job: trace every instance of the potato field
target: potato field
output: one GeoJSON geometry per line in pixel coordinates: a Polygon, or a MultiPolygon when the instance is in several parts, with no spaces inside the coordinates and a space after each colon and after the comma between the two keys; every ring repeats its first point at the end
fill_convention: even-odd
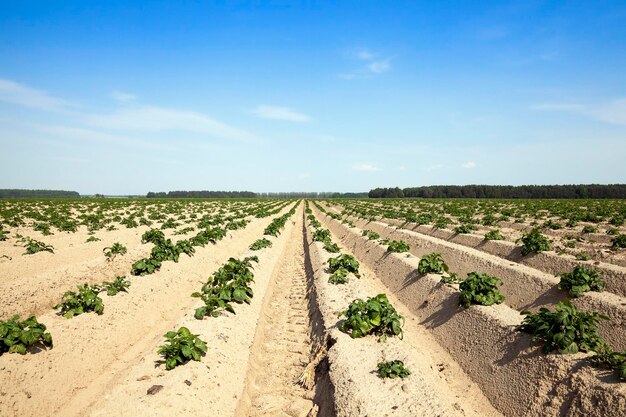
{"type": "Polygon", "coordinates": [[[626,200],[307,199],[168,199],[6,200],[0,204],[0,416],[355,416],[626,416],[626,200]]]}

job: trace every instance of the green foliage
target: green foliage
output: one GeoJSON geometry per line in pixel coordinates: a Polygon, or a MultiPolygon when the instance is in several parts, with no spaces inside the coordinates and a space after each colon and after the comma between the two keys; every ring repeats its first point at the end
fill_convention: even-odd
{"type": "Polygon", "coordinates": [[[189,226],[181,229],[173,233],[175,235],[184,235],[190,232],[195,230],[194,227],[189,226]]]}
{"type": "Polygon", "coordinates": [[[357,277],[360,277],[359,270],[359,263],[354,256],[346,254],[342,254],[337,257],[328,259],[328,263],[331,273],[333,273],[339,269],[342,268],[352,273],[357,277]]]}
{"type": "Polygon", "coordinates": [[[548,228],[552,230],[558,230],[563,228],[563,225],[550,219],[550,220],[545,221],[542,227],[544,228],[548,228]]]}
{"type": "Polygon", "coordinates": [[[176,332],[172,331],[168,332],[163,336],[166,338],[166,343],[158,348],[157,353],[161,355],[165,360],[167,370],[172,370],[177,366],[187,363],[189,360],[200,361],[201,357],[207,352],[207,346],[205,342],[201,340],[198,336],[193,334],[186,327],[182,327],[176,332]]]}
{"type": "Polygon", "coordinates": [[[102,240],[94,236],[90,236],[86,241],[86,243],[99,241],[102,240]]]}
{"type": "Polygon", "coordinates": [[[539,229],[535,228],[529,232],[524,234],[518,241],[521,241],[523,244],[521,252],[523,256],[525,256],[531,253],[538,253],[543,251],[547,251],[551,250],[550,242],[547,237],[542,234],[539,229]]]}
{"type": "Polygon", "coordinates": [[[330,240],[329,238],[328,240],[324,241],[324,245],[323,247],[327,252],[334,253],[339,253],[340,251],[340,249],[338,245],[330,240]]]}
{"type": "Polygon", "coordinates": [[[461,282],[459,287],[461,291],[459,302],[460,305],[467,308],[472,304],[484,305],[487,306],[495,304],[499,304],[504,301],[504,297],[497,287],[503,283],[499,278],[475,272],[470,272],[465,280],[461,282]]]}
{"type": "Polygon", "coordinates": [[[226,233],[224,229],[222,229],[217,227],[215,228],[203,230],[190,239],[191,244],[194,246],[200,246],[204,247],[207,243],[215,243],[219,240],[223,239],[226,233]]]}
{"type": "Polygon", "coordinates": [[[499,230],[491,230],[484,235],[484,240],[505,240],[505,238],[499,230]]]}
{"type": "Polygon", "coordinates": [[[614,226],[618,226],[616,227],[623,226],[625,222],[625,221],[624,217],[621,215],[617,215],[610,219],[609,223],[614,226]]]}
{"type": "Polygon", "coordinates": [[[349,272],[347,269],[343,268],[339,268],[333,272],[330,276],[328,280],[329,283],[334,284],[344,284],[348,282],[349,282],[348,276],[349,272]]]}
{"type": "Polygon", "coordinates": [[[590,256],[588,253],[584,252],[579,252],[575,254],[576,261],[577,260],[586,261],[590,260],[590,256]]]}
{"type": "Polygon", "coordinates": [[[441,254],[437,253],[430,253],[432,254],[427,254],[421,257],[418,266],[418,273],[422,275],[430,273],[439,273],[448,272],[448,266],[443,260],[441,254]]]}
{"type": "Polygon", "coordinates": [[[575,266],[572,272],[559,274],[560,282],[557,287],[562,290],[569,291],[569,295],[575,298],[579,297],[584,293],[590,291],[602,292],[604,289],[606,284],[605,280],[601,278],[598,271],[593,269],[588,269],[582,266],[575,266]]]}
{"type": "Polygon", "coordinates": [[[595,226],[591,226],[587,225],[583,227],[582,232],[583,233],[596,233],[598,232],[598,228],[595,226]]]}
{"type": "Polygon", "coordinates": [[[43,243],[45,242],[38,241],[29,237],[21,237],[18,235],[19,239],[18,240],[19,243],[24,243],[23,247],[27,250],[22,255],[30,255],[35,254],[39,252],[46,251],[54,254],[54,246],[43,243]]]}
{"type": "Polygon", "coordinates": [[[102,300],[98,295],[100,288],[95,284],[92,288],[86,283],[83,285],[77,285],[78,292],[71,291],[67,291],[63,296],[62,302],[52,307],[55,309],[62,309],[59,313],[68,318],[88,312],[92,311],[100,315],[104,310],[104,305],[102,300]]]}
{"type": "Polygon", "coordinates": [[[195,254],[195,249],[190,241],[185,239],[184,239],[177,241],[175,245],[176,249],[175,250],[180,253],[184,253],[189,256],[193,256],[194,252],[195,254]]]}
{"type": "Polygon", "coordinates": [[[379,335],[379,341],[385,341],[387,336],[392,336],[396,335],[402,337],[402,327],[404,319],[400,316],[389,302],[387,298],[386,294],[380,294],[365,301],[361,299],[356,299],[349,305],[347,310],[340,312],[339,317],[347,317],[340,325],[339,329],[344,332],[349,334],[353,338],[359,338],[371,334],[379,335]]]}
{"type": "Polygon", "coordinates": [[[626,351],[620,352],[615,352],[606,346],[605,349],[590,358],[592,366],[615,370],[617,374],[618,378],[623,381],[626,381],[626,351]]]}
{"type": "Polygon", "coordinates": [[[398,253],[408,252],[410,250],[410,246],[405,242],[401,240],[400,241],[392,240],[389,244],[387,250],[387,252],[398,253]]]}
{"type": "Polygon", "coordinates": [[[447,218],[443,216],[441,216],[436,219],[434,223],[434,228],[439,229],[446,229],[449,224],[450,224],[450,220],[447,218]]]}
{"type": "Polygon", "coordinates": [[[622,248],[626,248],[626,234],[618,234],[618,235],[614,237],[611,241],[612,248],[615,249],[622,248]]]}
{"type": "Polygon", "coordinates": [[[524,310],[521,314],[526,315],[519,329],[534,336],[532,340],[538,340],[544,343],[543,352],[547,353],[557,351],[562,354],[571,354],[590,351],[599,352],[607,345],[597,333],[599,320],[604,319],[608,321],[608,317],[595,312],[589,313],[578,311],[569,300],[564,300],[556,305],[554,313],[546,308],[541,308],[538,313],[532,313],[524,310]]]}
{"type": "Polygon", "coordinates": [[[458,278],[458,274],[453,272],[448,275],[443,275],[440,281],[441,283],[446,284],[458,284],[462,281],[458,278]]]}
{"type": "Polygon", "coordinates": [[[262,249],[267,247],[271,247],[273,243],[269,240],[265,238],[261,238],[256,241],[251,245],[250,245],[249,249],[254,251],[262,249]]]}
{"type": "Polygon", "coordinates": [[[362,234],[363,236],[367,236],[369,240],[375,240],[380,238],[380,236],[377,232],[370,230],[363,230],[362,234]]]}
{"type": "Polygon", "coordinates": [[[403,361],[399,360],[392,360],[394,361],[378,362],[377,367],[379,377],[384,378],[390,378],[395,379],[396,377],[403,378],[408,377],[411,373],[404,365],[403,361]]]}
{"type": "Polygon", "coordinates": [[[53,234],[50,230],[50,225],[46,223],[34,223],[33,225],[33,229],[40,232],[45,236],[51,235],[53,234]]]}
{"type": "Polygon", "coordinates": [[[107,247],[103,249],[104,256],[105,255],[108,259],[109,260],[113,260],[119,253],[119,255],[123,255],[127,253],[127,248],[123,245],[117,242],[110,247],[107,247]]]}
{"type": "Polygon", "coordinates": [[[235,314],[235,310],[231,303],[250,303],[253,293],[253,289],[248,285],[254,281],[251,261],[258,262],[258,257],[247,257],[242,260],[231,258],[219,269],[213,275],[203,286],[200,292],[193,293],[192,296],[202,299],[205,305],[197,309],[194,315],[196,319],[201,319],[206,316],[218,317],[222,310],[228,311],[235,314]]]}
{"type": "Polygon", "coordinates": [[[167,239],[152,248],[151,255],[151,259],[161,262],[169,260],[171,261],[178,262],[181,251],[170,239],[167,239]]]}
{"type": "Polygon", "coordinates": [[[18,316],[16,315],[5,321],[0,320],[0,357],[4,352],[13,353],[26,354],[29,347],[37,344],[41,344],[47,347],[52,347],[53,344],[51,334],[46,332],[46,326],[38,322],[34,315],[25,320],[20,321],[18,316]]]}
{"type": "Polygon", "coordinates": [[[462,224],[454,228],[454,232],[460,234],[468,234],[475,230],[478,230],[476,226],[472,224],[462,224]]]}
{"type": "Polygon", "coordinates": [[[161,230],[157,229],[152,229],[148,231],[147,231],[142,235],[141,242],[145,244],[146,243],[150,243],[157,244],[165,240],[165,236],[163,232],[161,230]]]}
{"type": "Polygon", "coordinates": [[[98,287],[99,291],[106,291],[108,296],[114,296],[121,292],[126,292],[130,285],[130,281],[124,276],[118,276],[112,281],[105,281],[98,287]]]}
{"type": "Polygon", "coordinates": [[[328,229],[324,229],[320,228],[320,229],[315,230],[313,234],[313,240],[316,241],[323,242],[331,238],[331,233],[328,229]]]}
{"type": "Polygon", "coordinates": [[[140,260],[135,262],[131,267],[131,274],[135,276],[142,276],[154,273],[155,272],[160,269],[162,262],[156,259],[150,258],[144,258],[140,260]]]}

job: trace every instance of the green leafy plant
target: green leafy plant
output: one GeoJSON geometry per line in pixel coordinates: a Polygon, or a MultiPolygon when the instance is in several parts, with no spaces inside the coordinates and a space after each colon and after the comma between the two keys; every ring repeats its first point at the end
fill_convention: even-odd
{"type": "Polygon", "coordinates": [[[214,228],[200,231],[197,235],[191,238],[190,241],[193,246],[200,246],[204,247],[207,243],[215,243],[219,240],[223,239],[226,233],[224,229],[218,228],[214,228]]]}
{"type": "Polygon", "coordinates": [[[499,230],[494,230],[487,232],[484,236],[484,240],[505,240],[505,238],[499,230]]]}
{"type": "Polygon", "coordinates": [[[331,238],[331,233],[328,229],[324,229],[320,228],[320,229],[315,230],[313,234],[313,240],[316,241],[323,242],[331,238]]]}
{"type": "Polygon", "coordinates": [[[324,241],[324,245],[323,247],[327,252],[334,253],[338,253],[341,251],[340,250],[339,246],[335,243],[329,240],[325,240],[327,241],[324,241]]]}
{"type": "Polygon", "coordinates": [[[235,314],[235,310],[231,303],[250,303],[253,296],[253,289],[248,285],[254,281],[251,261],[258,262],[258,257],[253,257],[247,257],[242,260],[231,258],[219,269],[213,275],[203,286],[200,292],[193,293],[192,296],[202,299],[205,305],[195,310],[195,319],[201,319],[206,316],[218,317],[222,310],[228,311],[235,314]]]}
{"type": "Polygon", "coordinates": [[[626,382],[626,351],[620,352],[614,352],[611,348],[605,347],[606,348],[589,359],[592,365],[592,366],[601,368],[612,369],[617,373],[619,379],[626,382]]]}
{"type": "Polygon", "coordinates": [[[344,284],[348,282],[349,282],[348,276],[349,272],[349,271],[343,268],[339,268],[333,272],[330,276],[328,280],[329,283],[337,285],[338,284],[344,284]]]}
{"type": "Polygon", "coordinates": [[[617,234],[611,241],[612,248],[615,249],[622,248],[626,248],[626,234],[617,234]]]}
{"type": "Polygon", "coordinates": [[[20,237],[19,238],[17,242],[20,243],[24,243],[23,247],[27,250],[22,255],[30,255],[35,254],[39,252],[46,251],[54,254],[54,246],[43,243],[45,242],[38,241],[29,237],[20,237]]]}
{"type": "Polygon", "coordinates": [[[108,260],[113,260],[119,253],[119,255],[123,255],[127,253],[127,248],[123,245],[117,242],[110,247],[105,247],[103,250],[104,255],[106,256],[108,260]]]}
{"type": "Polygon", "coordinates": [[[430,253],[432,254],[427,254],[421,257],[418,266],[418,273],[422,275],[430,273],[439,273],[448,272],[448,266],[443,260],[441,254],[437,253],[430,253]]]}
{"type": "Polygon", "coordinates": [[[99,291],[106,291],[108,296],[114,296],[121,292],[126,292],[130,285],[130,281],[124,276],[118,276],[112,281],[105,281],[99,286],[99,291]]]}
{"type": "Polygon", "coordinates": [[[144,258],[132,264],[131,269],[131,274],[135,276],[142,276],[154,273],[161,268],[162,262],[156,259],[150,258],[144,258]]]}
{"type": "Polygon", "coordinates": [[[163,232],[161,230],[157,229],[152,229],[148,231],[147,231],[142,235],[141,242],[145,244],[146,243],[152,243],[157,244],[160,242],[165,240],[165,236],[163,232]]]}
{"type": "Polygon", "coordinates": [[[68,318],[88,312],[92,311],[100,315],[104,310],[104,305],[102,300],[98,295],[100,288],[96,285],[92,287],[86,283],[83,285],[77,285],[78,292],[71,291],[67,291],[63,296],[62,302],[52,307],[55,309],[62,309],[59,313],[68,318]]]}
{"type": "Polygon", "coordinates": [[[458,274],[453,272],[448,275],[443,275],[440,281],[441,283],[446,284],[459,284],[461,281],[459,277],[458,278],[458,274]]]}
{"type": "Polygon", "coordinates": [[[331,273],[333,273],[339,269],[342,268],[354,274],[357,278],[360,277],[359,270],[359,263],[354,256],[346,254],[342,254],[337,257],[328,259],[328,263],[331,273]]]}
{"type": "Polygon", "coordinates": [[[605,280],[600,276],[598,271],[593,269],[589,269],[579,265],[574,267],[573,272],[559,274],[560,280],[558,287],[561,290],[569,291],[569,295],[575,298],[579,297],[584,293],[590,291],[602,292],[606,285],[605,280]]]}
{"type": "Polygon", "coordinates": [[[526,316],[518,330],[531,334],[533,341],[540,341],[544,343],[543,352],[548,353],[556,351],[562,354],[571,354],[590,351],[599,352],[607,345],[598,334],[598,324],[601,319],[608,320],[608,317],[595,312],[590,313],[578,311],[569,300],[564,300],[556,305],[554,313],[546,308],[541,308],[536,314],[525,310],[521,314],[526,316]]]}
{"type": "Polygon", "coordinates": [[[535,228],[529,232],[524,234],[517,242],[521,241],[523,244],[521,251],[522,255],[525,256],[531,253],[538,253],[543,251],[547,251],[551,250],[550,242],[547,237],[542,234],[539,229],[535,228]]]}
{"type": "Polygon", "coordinates": [[[265,238],[261,238],[256,241],[251,245],[250,245],[249,249],[254,251],[262,249],[267,247],[271,247],[273,243],[269,240],[265,238]]]}
{"type": "Polygon", "coordinates": [[[462,224],[454,228],[454,232],[460,234],[466,234],[470,233],[475,230],[477,230],[476,226],[472,224],[462,224]]]}
{"type": "Polygon", "coordinates": [[[574,255],[576,259],[576,260],[587,261],[591,259],[589,254],[585,252],[579,252],[574,255]]]}
{"type": "Polygon", "coordinates": [[[387,252],[398,253],[408,252],[410,250],[410,246],[405,242],[401,240],[400,241],[392,240],[388,245],[387,252]]]}
{"type": "Polygon", "coordinates": [[[596,233],[598,232],[598,228],[595,226],[591,226],[587,225],[583,227],[582,232],[583,233],[596,233]]]}
{"type": "Polygon", "coordinates": [[[411,373],[404,365],[403,361],[399,360],[391,360],[393,361],[380,362],[377,364],[377,368],[379,377],[384,378],[390,378],[394,379],[398,377],[403,378],[408,377],[411,373]]]}
{"type": "Polygon", "coordinates": [[[392,305],[388,301],[386,294],[380,294],[365,301],[361,299],[356,299],[349,305],[347,310],[340,312],[339,317],[347,317],[339,326],[339,330],[349,334],[353,338],[359,338],[371,334],[379,335],[379,341],[385,341],[388,336],[403,336],[402,328],[404,320],[402,316],[398,314],[392,305]]]}
{"type": "Polygon", "coordinates": [[[189,256],[193,256],[194,252],[195,254],[195,249],[189,240],[184,239],[177,241],[175,245],[176,251],[180,253],[184,253],[189,256]]]}
{"type": "Polygon", "coordinates": [[[363,230],[362,234],[363,236],[367,236],[369,240],[375,240],[380,238],[380,236],[377,232],[370,230],[363,230]]]}
{"type": "Polygon", "coordinates": [[[498,285],[502,285],[502,282],[499,278],[475,272],[470,272],[465,280],[461,281],[459,288],[461,292],[459,301],[459,305],[467,308],[472,304],[484,305],[487,306],[495,304],[499,304],[504,301],[504,297],[498,289],[498,285]]]}
{"type": "Polygon", "coordinates": [[[87,238],[86,243],[99,241],[102,240],[94,236],[89,236],[91,237],[87,238]]]}
{"type": "Polygon", "coordinates": [[[6,352],[13,353],[26,354],[29,347],[39,344],[52,348],[53,344],[51,334],[46,331],[46,326],[38,322],[34,315],[25,320],[20,321],[18,316],[16,315],[5,321],[0,320],[0,355],[6,352]]]}
{"type": "Polygon", "coordinates": [[[201,357],[207,352],[207,346],[205,342],[201,340],[198,336],[193,334],[185,327],[181,327],[177,332],[172,331],[168,332],[163,336],[166,338],[166,343],[158,348],[157,352],[165,359],[166,369],[171,370],[177,366],[187,363],[189,360],[200,361],[201,357]]]}

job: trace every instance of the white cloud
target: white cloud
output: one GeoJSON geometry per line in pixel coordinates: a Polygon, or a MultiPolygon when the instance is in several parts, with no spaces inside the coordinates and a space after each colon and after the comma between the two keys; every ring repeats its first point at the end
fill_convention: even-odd
{"type": "Polygon", "coordinates": [[[87,129],[68,126],[47,126],[37,129],[41,132],[66,139],[75,139],[109,143],[117,143],[121,145],[129,145],[141,148],[152,148],[170,151],[178,149],[176,147],[165,145],[150,141],[124,136],[119,136],[87,129]]]}
{"type": "Polygon", "coordinates": [[[244,139],[251,138],[252,134],[220,122],[203,114],[191,111],[149,106],[139,106],[119,109],[115,112],[110,114],[97,114],[85,116],[84,122],[91,126],[114,130],[146,131],[150,132],[159,131],[183,131],[199,133],[217,137],[236,139],[244,139]]]}
{"type": "Polygon", "coordinates": [[[381,169],[375,165],[368,163],[359,163],[361,164],[356,164],[352,166],[352,169],[358,171],[367,171],[371,172],[380,171],[381,169]]]}
{"type": "Polygon", "coordinates": [[[279,120],[297,122],[307,122],[311,120],[309,116],[295,111],[289,108],[285,107],[273,106],[265,105],[261,105],[254,109],[253,112],[256,116],[261,118],[279,120]]]}
{"type": "Polygon", "coordinates": [[[46,92],[34,89],[10,80],[0,79],[0,100],[30,108],[47,111],[59,112],[66,111],[73,106],[70,102],[50,96],[46,92]]]}
{"type": "Polygon", "coordinates": [[[546,111],[559,111],[576,113],[601,122],[619,125],[626,125],[626,98],[620,98],[604,103],[599,104],[587,105],[568,103],[545,103],[531,106],[531,110],[546,111]]]}
{"type": "Polygon", "coordinates": [[[380,74],[388,71],[391,67],[389,60],[381,60],[377,61],[374,61],[367,65],[368,70],[373,73],[376,74],[380,74]]]}
{"type": "Polygon", "coordinates": [[[360,59],[363,60],[370,60],[376,57],[376,54],[373,53],[367,49],[360,49],[355,52],[355,56],[360,59]]]}
{"type": "Polygon", "coordinates": [[[476,162],[471,161],[461,164],[461,167],[468,169],[472,169],[476,167],[478,165],[475,163],[476,162]]]}
{"type": "Polygon", "coordinates": [[[137,96],[132,94],[119,91],[115,91],[111,93],[111,96],[116,100],[120,102],[126,102],[134,100],[138,97],[137,96]]]}

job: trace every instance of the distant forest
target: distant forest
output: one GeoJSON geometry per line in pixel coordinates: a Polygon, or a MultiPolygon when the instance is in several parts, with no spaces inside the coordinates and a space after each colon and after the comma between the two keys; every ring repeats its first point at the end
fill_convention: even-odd
{"type": "Polygon", "coordinates": [[[145,198],[256,198],[257,196],[254,192],[246,191],[170,191],[168,192],[148,192],[145,198]]]}
{"type": "Polygon", "coordinates": [[[610,184],[606,185],[591,184],[587,185],[536,185],[506,186],[496,185],[430,186],[414,187],[401,189],[397,187],[393,188],[378,188],[370,190],[368,194],[368,198],[495,198],[512,199],[525,198],[529,199],[540,198],[552,198],[569,199],[592,198],[599,199],[608,198],[617,199],[626,198],[626,184],[610,184]]]}
{"type": "Polygon", "coordinates": [[[248,191],[172,191],[168,192],[148,192],[145,198],[368,198],[367,192],[355,193],[319,192],[276,192],[256,193],[248,191]]]}
{"type": "Polygon", "coordinates": [[[53,190],[36,190],[14,189],[0,189],[0,198],[39,198],[43,199],[50,198],[78,198],[80,197],[79,193],[75,191],[53,190]]]}

